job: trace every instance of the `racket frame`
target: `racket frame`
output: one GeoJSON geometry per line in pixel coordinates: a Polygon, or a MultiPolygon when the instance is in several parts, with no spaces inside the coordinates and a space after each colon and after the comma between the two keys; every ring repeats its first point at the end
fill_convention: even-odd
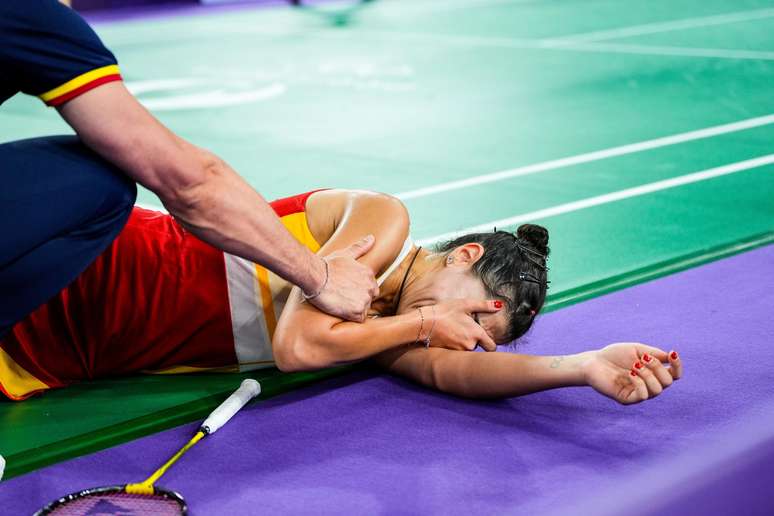
{"type": "MultiPolygon", "coordinates": [[[[50,503],[36,512],[33,516],[45,516],[50,514],[56,509],[73,501],[93,496],[97,496],[121,493],[125,493],[135,496],[152,496],[147,495],[135,494],[126,492],[127,485],[115,485],[91,488],[68,494],[50,503]]],[[[185,500],[179,493],[155,486],[153,496],[160,496],[177,502],[181,510],[180,514],[186,515],[188,510],[185,500]]]]}

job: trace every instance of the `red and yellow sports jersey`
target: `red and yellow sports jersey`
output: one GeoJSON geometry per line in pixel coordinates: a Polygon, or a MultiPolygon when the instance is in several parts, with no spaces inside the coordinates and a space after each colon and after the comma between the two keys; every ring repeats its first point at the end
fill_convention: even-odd
{"type": "MultiPolygon", "coordinates": [[[[139,372],[170,373],[212,370],[234,371],[273,366],[271,338],[291,288],[289,284],[263,267],[220,251],[187,232],[169,215],[136,207],[124,230],[105,252],[67,288],[16,325],[0,343],[0,390],[11,399],[21,400],[37,392],[83,380],[139,372]]],[[[315,253],[320,247],[309,230],[304,208],[310,192],[270,203],[284,225],[296,239],[315,253]]]]}
{"type": "Polygon", "coordinates": [[[2,0],[0,4],[0,104],[20,91],[41,98],[47,105],[58,106],[104,83],[121,80],[121,76],[115,57],[102,43],[98,36],[78,14],[55,0],[2,0]]]}

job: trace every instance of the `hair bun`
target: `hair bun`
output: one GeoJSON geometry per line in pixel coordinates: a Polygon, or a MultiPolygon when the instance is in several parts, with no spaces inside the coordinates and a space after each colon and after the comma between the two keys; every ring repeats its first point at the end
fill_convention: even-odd
{"type": "Polygon", "coordinates": [[[549,238],[548,230],[543,226],[531,224],[524,224],[519,226],[516,234],[518,238],[526,242],[537,251],[542,254],[547,256],[549,252],[548,244],[549,238]]]}

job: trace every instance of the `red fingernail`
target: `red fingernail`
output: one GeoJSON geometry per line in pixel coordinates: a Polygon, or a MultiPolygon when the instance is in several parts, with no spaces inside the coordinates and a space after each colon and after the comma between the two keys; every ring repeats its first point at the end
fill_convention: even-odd
{"type": "Polygon", "coordinates": [[[631,372],[630,370],[630,375],[634,377],[638,376],[636,372],[632,370],[631,372]]]}
{"type": "Polygon", "coordinates": [[[638,362],[634,364],[634,366],[636,369],[640,369],[644,366],[639,362],[638,362]]]}
{"type": "Polygon", "coordinates": [[[678,356],[677,352],[673,351],[670,356],[671,356],[672,359],[675,360],[679,357],[678,356]]]}
{"type": "Polygon", "coordinates": [[[645,362],[648,363],[651,361],[651,358],[647,353],[642,356],[644,357],[642,357],[645,362]]]}
{"type": "Polygon", "coordinates": [[[495,308],[500,309],[501,309],[503,305],[502,301],[498,300],[495,300],[494,303],[493,302],[495,308]]]}

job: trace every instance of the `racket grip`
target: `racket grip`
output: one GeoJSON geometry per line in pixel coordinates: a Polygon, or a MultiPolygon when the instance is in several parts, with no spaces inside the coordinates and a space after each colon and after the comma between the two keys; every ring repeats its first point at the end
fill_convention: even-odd
{"type": "Polygon", "coordinates": [[[248,402],[253,398],[260,394],[261,388],[259,382],[253,379],[245,379],[237,390],[233,393],[207,417],[201,426],[200,430],[206,434],[210,434],[215,432],[227,422],[248,402]]]}

